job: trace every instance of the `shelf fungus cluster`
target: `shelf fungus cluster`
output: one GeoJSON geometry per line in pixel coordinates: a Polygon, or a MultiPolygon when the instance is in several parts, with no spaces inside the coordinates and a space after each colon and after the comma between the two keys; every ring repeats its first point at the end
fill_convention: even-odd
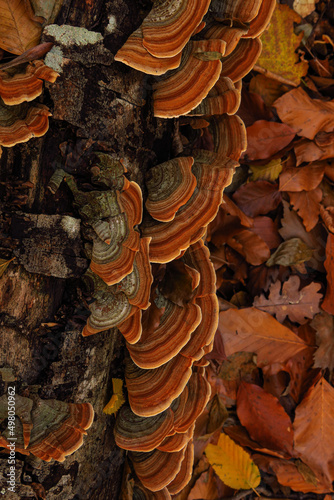
{"type": "Polygon", "coordinates": [[[34,137],[39,137],[45,134],[48,129],[48,118],[51,114],[46,106],[38,103],[31,102],[42,93],[43,87],[43,81],[54,83],[58,75],[55,71],[48,67],[41,61],[34,61],[33,63],[17,66],[4,70],[0,70],[0,146],[11,147],[18,143],[25,142],[34,137]]]}
{"type": "Polygon", "coordinates": [[[77,450],[83,443],[83,437],[93,422],[94,414],[92,406],[88,403],[75,404],[52,400],[44,400],[37,398],[32,399],[15,394],[15,423],[8,418],[8,410],[7,395],[3,395],[0,399],[0,424],[5,424],[5,428],[0,434],[0,446],[9,452],[9,446],[12,442],[13,428],[15,429],[15,451],[24,455],[33,455],[41,460],[48,461],[52,459],[62,462],[66,456],[77,450]]]}

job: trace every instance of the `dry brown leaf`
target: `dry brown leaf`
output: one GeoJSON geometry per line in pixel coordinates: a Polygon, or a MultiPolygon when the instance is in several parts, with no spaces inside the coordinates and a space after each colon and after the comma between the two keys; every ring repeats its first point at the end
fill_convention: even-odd
{"type": "Polygon", "coordinates": [[[270,252],[268,245],[258,236],[249,230],[242,230],[227,239],[227,244],[239,253],[245,257],[246,261],[253,265],[259,265],[263,263],[269,258],[270,252]]]}
{"type": "Polygon", "coordinates": [[[257,385],[247,383],[243,381],[240,384],[237,396],[237,411],[238,417],[241,423],[247,430],[252,439],[257,442],[263,447],[277,451],[281,451],[286,452],[291,455],[293,454],[293,437],[292,424],[289,417],[279,402],[277,398],[268,393],[257,385]]]}
{"type": "Polygon", "coordinates": [[[289,90],[289,87],[277,81],[267,77],[261,74],[259,74],[251,79],[249,86],[249,91],[256,93],[261,96],[265,103],[268,107],[272,106],[273,102],[289,90]]]}
{"type": "Polygon", "coordinates": [[[291,321],[302,324],[306,322],[308,318],[312,318],[320,311],[319,304],[323,294],[317,293],[322,286],[318,283],[312,283],[299,290],[300,282],[299,276],[291,275],[288,280],[283,283],[277,281],[270,286],[269,298],[267,299],[264,294],[254,299],[254,306],[275,316],[282,324],[287,315],[291,321]]]}
{"type": "Polygon", "coordinates": [[[322,204],[321,206],[320,204],[320,215],[325,225],[330,232],[334,233],[334,206],[327,206],[325,209],[322,204]]]}
{"type": "Polygon", "coordinates": [[[304,162],[313,162],[319,160],[323,160],[334,157],[334,142],[327,145],[317,145],[315,142],[305,139],[295,145],[294,149],[296,156],[297,166],[304,162]]]}
{"type": "Polygon", "coordinates": [[[273,220],[269,217],[263,216],[258,216],[253,219],[253,227],[249,229],[256,234],[267,244],[270,249],[277,248],[282,241],[279,235],[278,231],[277,226],[273,220]]]}
{"type": "Polygon", "coordinates": [[[310,260],[313,254],[313,250],[302,240],[299,238],[292,238],[281,243],[277,249],[270,257],[266,263],[267,266],[279,265],[286,266],[293,266],[310,260]]]}
{"type": "Polygon", "coordinates": [[[315,9],[315,4],[317,0],[294,0],[293,5],[293,7],[294,11],[298,13],[301,17],[305,17],[312,13],[315,9]]]}
{"type": "Polygon", "coordinates": [[[298,192],[303,190],[308,191],[315,189],[321,182],[324,175],[325,169],[325,164],[320,162],[318,163],[314,163],[304,167],[289,167],[284,169],[279,178],[280,188],[279,186],[280,191],[289,191],[298,192]]]}
{"type": "Polygon", "coordinates": [[[259,310],[255,308],[247,308],[239,310],[231,309],[226,311],[222,311],[219,316],[219,328],[224,344],[225,354],[229,356],[236,352],[244,351],[256,353],[258,366],[261,367],[273,363],[285,363],[291,357],[305,348],[307,344],[296,335],[288,328],[284,326],[275,319],[268,313],[259,310]]]}
{"type": "Polygon", "coordinates": [[[309,390],[301,403],[298,405],[293,426],[295,434],[295,450],[300,454],[300,458],[313,470],[322,482],[331,484],[334,479],[334,466],[333,453],[334,431],[334,389],[322,376],[309,390]]]}
{"type": "Polygon", "coordinates": [[[319,186],[317,188],[309,191],[289,192],[289,195],[291,204],[298,213],[302,219],[305,227],[308,232],[315,227],[319,219],[320,207],[320,203],[322,199],[322,191],[319,186]]]}
{"type": "Polygon", "coordinates": [[[288,92],[275,101],[274,105],[282,122],[285,123],[296,130],[298,135],[313,140],[317,133],[321,131],[332,132],[334,125],[334,100],[330,101],[322,101],[318,99],[311,99],[303,89],[299,87],[288,92]]]}
{"type": "Polygon", "coordinates": [[[296,131],[284,123],[262,120],[258,120],[254,124],[247,128],[247,149],[242,156],[245,160],[260,160],[270,158],[270,157],[286,147],[294,138],[296,134],[296,131]]]}
{"type": "Polygon", "coordinates": [[[252,227],[253,225],[253,219],[245,214],[224,192],[223,197],[223,201],[221,205],[221,209],[225,211],[226,213],[239,218],[242,225],[246,227],[252,227]]]}
{"type": "Polygon", "coordinates": [[[32,20],[32,13],[30,4],[24,0],[0,0],[0,10],[1,14],[0,21],[0,48],[17,55],[21,54],[28,49],[38,44],[42,33],[42,27],[40,23],[32,20]]]}
{"type": "Polygon", "coordinates": [[[325,297],[321,306],[323,310],[331,314],[334,314],[334,234],[330,233],[328,235],[326,246],[326,259],[324,265],[327,272],[327,287],[325,297]]]}
{"type": "Polygon", "coordinates": [[[334,317],[326,312],[321,312],[315,316],[310,324],[312,328],[316,331],[316,340],[318,348],[314,355],[314,367],[333,370],[334,368],[334,317]]]}
{"type": "Polygon", "coordinates": [[[266,214],[277,207],[281,201],[281,194],[278,190],[277,185],[263,180],[262,181],[250,182],[241,186],[233,195],[233,199],[237,204],[248,216],[253,217],[263,214],[266,214]]]}

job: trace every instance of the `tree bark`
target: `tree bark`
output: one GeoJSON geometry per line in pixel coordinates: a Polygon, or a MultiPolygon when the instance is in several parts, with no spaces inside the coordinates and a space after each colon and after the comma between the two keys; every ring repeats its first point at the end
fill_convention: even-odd
{"type": "MultiPolygon", "coordinates": [[[[55,23],[77,26],[103,35],[97,42],[84,44],[78,38],[69,43],[58,40],[50,26],[46,28],[43,40],[55,42],[56,57],[50,54],[48,60],[59,65],[61,73],[55,84],[47,84],[44,93],[38,100],[49,107],[52,113],[49,131],[45,136],[11,148],[4,148],[0,165],[0,259],[14,258],[0,279],[0,394],[6,391],[5,369],[11,369],[15,376],[16,393],[27,396],[36,394],[41,398],[80,403],[89,401],[95,409],[95,418],[81,448],[62,463],[53,460],[36,468],[25,455],[16,454],[16,493],[5,492],[5,499],[44,498],[43,485],[47,499],[120,499],[124,453],[115,446],[113,435],[114,417],[105,415],[102,410],[112,394],[111,378],[123,376],[123,340],[117,329],[85,338],[80,334],[88,314],[81,288],[80,278],[89,265],[84,248],[86,242],[82,234],[82,224],[73,203],[73,196],[64,182],[54,196],[46,189],[47,184],[56,167],[62,167],[82,182],[88,181],[87,153],[94,151],[111,152],[124,160],[130,178],[143,187],[143,176],[147,168],[170,158],[172,146],[172,122],[154,119],[151,102],[152,78],[113,61],[113,56],[132,32],[138,27],[152,5],[149,1],[123,0],[101,1],[64,0],[55,23]]],[[[7,455],[0,451],[0,494],[6,487],[7,455]]]]}

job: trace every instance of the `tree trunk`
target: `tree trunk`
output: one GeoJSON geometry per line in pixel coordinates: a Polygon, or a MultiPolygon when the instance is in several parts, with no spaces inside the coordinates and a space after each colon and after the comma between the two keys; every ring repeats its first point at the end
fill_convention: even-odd
{"type": "Polygon", "coordinates": [[[116,329],[85,338],[80,335],[88,313],[81,290],[81,277],[89,265],[84,249],[85,241],[81,233],[82,226],[78,213],[73,205],[73,196],[64,182],[54,196],[45,188],[56,167],[61,167],[83,182],[89,179],[86,157],[90,151],[111,152],[124,160],[131,178],[142,186],[143,175],[148,166],[170,159],[172,122],[153,119],[151,100],[151,78],[113,61],[113,56],[133,30],[138,27],[152,5],[149,1],[123,0],[64,0],[55,23],[85,28],[103,36],[75,32],[72,40],[59,39],[59,34],[50,26],[45,29],[44,40],[55,42],[55,47],[45,60],[59,69],[60,75],[55,84],[49,84],[39,99],[51,109],[50,127],[46,136],[4,150],[1,158],[0,177],[0,259],[14,258],[0,279],[0,375],[0,396],[7,391],[6,373],[14,373],[17,393],[26,396],[38,395],[41,399],[55,399],[66,402],[91,402],[95,411],[95,418],[81,448],[62,462],[45,462],[37,469],[25,455],[16,454],[16,492],[10,494],[6,489],[7,455],[0,452],[0,491],[6,499],[46,498],[39,484],[43,484],[47,499],[120,499],[124,453],[115,446],[113,435],[114,418],[104,414],[102,409],[112,395],[111,378],[123,376],[123,344],[121,336],[116,329]]]}

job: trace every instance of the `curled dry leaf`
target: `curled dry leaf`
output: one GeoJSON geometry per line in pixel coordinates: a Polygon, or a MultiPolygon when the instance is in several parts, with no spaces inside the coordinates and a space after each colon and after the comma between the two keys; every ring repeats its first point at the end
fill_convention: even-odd
{"type": "Polygon", "coordinates": [[[275,265],[290,266],[299,264],[306,261],[310,260],[313,254],[313,250],[302,240],[299,238],[292,238],[283,242],[271,256],[268,260],[266,264],[268,267],[275,265]]]}
{"type": "Polygon", "coordinates": [[[314,367],[333,370],[334,368],[334,318],[332,315],[325,312],[321,312],[315,316],[310,324],[312,328],[316,331],[316,339],[318,348],[314,355],[314,367]]]}
{"type": "Polygon", "coordinates": [[[241,489],[255,488],[259,485],[261,480],[260,471],[251,459],[247,452],[243,448],[239,446],[225,434],[221,434],[217,445],[210,444],[206,447],[205,452],[210,464],[223,482],[229,486],[236,489],[241,489]]]}
{"type": "Polygon", "coordinates": [[[295,52],[299,45],[303,37],[303,33],[297,36],[294,33],[294,23],[299,23],[301,20],[300,16],[286,5],[278,4],[273,14],[269,28],[261,37],[263,49],[257,63],[261,67],[295,83],[297,86],[300,82],[300,78],[306,74],[308,69],[308,64],[306,61],[300,62],[298,56],[295,52]]]}
{"type": "Polygon", "coordinates": [[[277,320],[282,323],[287,315],[291,321],[302,324],[306,322],[308,318],[312,318],[320,311],[319,304],[323,294],[317,293],[322,286],[318,283],[312,283],[299,290],[300,282],[299,276],[291,275],[287,281],[282,284],[280,281],[277,281],[270,286],[269,296],[268,300],[263,294],[254,300],[254,306],[276,316],[277,320]]]}
{"type": "Polygon", "coordinates": [[[334,389],[322,376],[309,390],[301,403],[297,406],[295,420],[293,425],[295,436],[295,450],[300,454],[300,458],[314,471],[321,481],[330,485],[334,478],[333,444],[334,440],[334,417],[332,409],[334,406],[334,389]]]}
{"type": "Polygon", "coordinates": [[[298,192],[303,190],[308,191],[315,189],[321,182],[324,175],[325,169],[325,163],[319,163],[314,163],[304,167],[289,167],[284,169],[279,178],[280,188],[279,186],[280,191],[287,191],[298,192]]]}
{"type": "Polygon", "coordinates": [[[257,385],[247,383],[242,381],[239,386],[237,397],[237,411],[238,417],[241,423],[247,430],[253,440],[259,443],[262,447],[278,451],[288,452],[291,456],[293,453],[293,437],[292,424],[289,417],[279,402],[277,398],[267,392],[257,385]]]}
{"type": "Polygon", "coordinates": [[[323,302],[321,306],[323,310],[331,314],[334,314],[334,235],[331,233],[329,233],[326,245],[326,259],[324,265],[327,272],[327,285],[326,294],[323,302]]]}
{"type": "Polygon", "coordinates": [[[298,213],[302,219],[305,227],[308,232],[315,227],[317,223],[319,218],[320,208],[320,203],[322,199],[322,190],[318,186],[317,188],[309,191],[289,192],[289,195],[291,204],[298,213]]]}
{"type": "Polygon", "coordinates": [[[294,139],[296,132],[293,128],[283,123],[263,120],[259,120],[249,127],[247,127],[247,149],[243,156],[246,160],[257,160],[270,158],[273,155],[284,148],[294,139]]]}
{"type": "Polygon", "coordinates": [[[313,140],[319,131],[332,132],[334,125],[334,101],[324,101],[317,99],[311,99],[303,89],[299,87],[288,92],[274,102],[274,105],[281,120],[288,125],[296,130],[298,135],[313,140]]]}
{"type": "Polygon", "coordinates": [[[226,311],[222,311],[219,316],[219,328],[224,344],[224,349],[227,356],[240,351],[252,352],[257,354],[257,365],[260,367],[273,363],[283,363],[306,347],[306,343],[296,335],[288,328],[284,326],[267,313],[255,308],[246,308],[241,310],[230,309],[226,311]]]}
{"type": "Polygon", "coordinates": [[[278,186],[266,181],[257,181],[255,182],[250,182],[241,186],[233,195],[233,199],[242,210],[249,216],[254,217],[258,215],[265,214],[272,210],[276,209],[281,201],[281,194],[278,190],[278,186]]]}

